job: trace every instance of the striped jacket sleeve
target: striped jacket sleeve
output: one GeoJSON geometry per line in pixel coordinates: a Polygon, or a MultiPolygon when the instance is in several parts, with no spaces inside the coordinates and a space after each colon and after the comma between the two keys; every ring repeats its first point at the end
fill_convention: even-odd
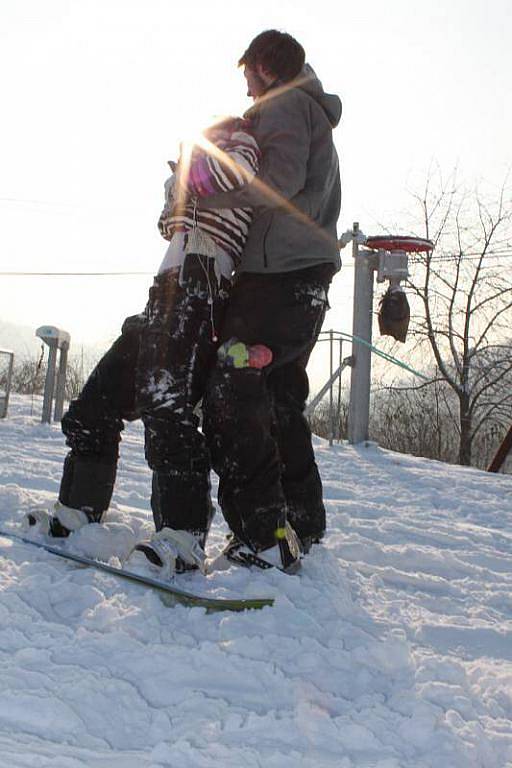
{"type": "Polygon", "coordinates": [[[204,197],[222,192],[237,190],[250,183],[258,171],[260,155],[255,139],[245,131],[239,130],[213,144],[209,143],[209,148],[196,148],[193,154],[185,187],[191,196],[204,197]]]}

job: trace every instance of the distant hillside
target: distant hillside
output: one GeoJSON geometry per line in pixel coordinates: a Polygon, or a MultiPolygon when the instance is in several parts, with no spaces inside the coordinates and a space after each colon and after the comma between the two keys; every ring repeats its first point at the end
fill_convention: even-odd
{"type": "Polygon", "coordinates": [[[5,321],[0,320],[0,348],[13,351],[17,357],[19,356],[23,358],[33,356],[40,348],[41,341],[35,337],[35,328],[19,325],[5,321]]]}
{"type": "MultiPolygon", "coordinates": [[[[33,357],[39,354],[41,347],[41,340],[35,336],[36,327],[24,326],[6,321],[0,319],[0,349],[5,349],[13,351],[16,357],[23,359],[33,357]]],[[[84,357],[88,360],[97,360],[105,350],[107,345],[73,345],[73,338],[71,344],[70,356],[74,357],[83,353],[84,357]]]]}

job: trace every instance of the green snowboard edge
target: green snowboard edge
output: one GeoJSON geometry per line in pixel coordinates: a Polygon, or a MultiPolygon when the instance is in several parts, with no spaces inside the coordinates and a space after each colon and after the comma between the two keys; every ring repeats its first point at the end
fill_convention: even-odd
{"type": "Polygon", "coordinates": [[[33,546],[67,560],[100,570],[115,576],[155,589],[160,592],[162,598],[167,597],[164,603],[170,605],[180,604],[192,607],[204,607],[208,612],[233,611],[237,612],[261,608],[274,605],[274,598],[211,598],[194,594],[174,586],[170,583],[165,583],[136,573],[112,566],[104,562],[66,551],[60,547],[34,541],[15,532],[0,530],[0,536],[33,546]]]}

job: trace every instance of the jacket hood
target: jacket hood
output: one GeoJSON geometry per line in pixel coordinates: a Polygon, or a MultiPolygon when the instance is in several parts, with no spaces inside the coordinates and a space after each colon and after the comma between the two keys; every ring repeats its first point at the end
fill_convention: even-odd
{"type": "Polygon", "coordinates": [[[325,92],[321,83],[313,69],[309,64],[305,64],[300,76],[297,80],[297,86],[304,91],[320,105],[326,114],[333,128],[337,126],[341,118],[342,110],[342,104],[340,99],[337,95],[329,94],[325,92]]]}

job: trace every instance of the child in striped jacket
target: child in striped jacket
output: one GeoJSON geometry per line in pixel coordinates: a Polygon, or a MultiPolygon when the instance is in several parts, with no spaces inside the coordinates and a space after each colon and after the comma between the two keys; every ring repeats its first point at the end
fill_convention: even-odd
{"type": "MultiPolygon", "coordinates": [[[[58,500],[51,509],[33,509],[27,516],[27,525],[38,525],[50,536],[65,536],[90,522],[101,522],[110,503],[115,480],[123,422],[141,418],[145,426],[145,456],[153,472],[151,501],[156,533],[136,546],[130,560],[139,558],[170,574],[203,566],[205,541],[214,512],[210,497],[210,461],[195,409],[202,397],[209,371],[217,354],[216,332],[228,300],[233,272],[239,262],[251,220],[250,208],[199,210],[198,199],[217,192],[238,188],[251,181],[258,169],[259,150],[246,121],[230,117],[206,131],[202,140],[181,156],[174,175],[166,183],[165,205],[158,223],[161,234],[170,243],[150,291],[144,313],[126,318],[120,336],[94,369],[78,398],[72,401],[61,423],[70,451],[66,457],[58,500]]],[[[261,367],[269,363],[272,355],[266,348],[241,350],[234,344],[232,364],[261,367]]],[[[229,358],[230,348],[221,352],[229,358]]]]}
{"type": "Polygon", "coordinates": [[[238,118],[227,118],[205,131],[201,143],[190,148],[178,164],[170,163],[175,173],[166,183],[166,201],[158,224],[162,236],[175,245],[168,250],[159,272],[183,258],[183,253],[199,252],[216,257],[218,270],[229,279],[235,266],[239,263],[252,217],[251,210],[247,208],[211,210],[197,208],[197,199],[223,191],[239,189],[254,178],[258,169],[259,151],[256,143],[249,131],[248,121],[238,118]]]}

